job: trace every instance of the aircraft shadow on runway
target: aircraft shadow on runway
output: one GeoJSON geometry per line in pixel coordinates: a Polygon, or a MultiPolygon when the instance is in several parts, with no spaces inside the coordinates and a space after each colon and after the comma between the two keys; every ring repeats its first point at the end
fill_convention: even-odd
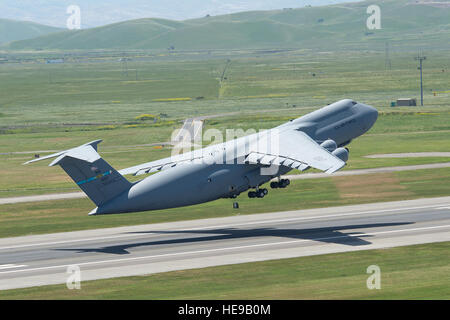
{"type": "Polygon", "coordinates": [[[68,248],[54,249],[60,251],[74,251],[78,253],[87,253],[91,252],[124,255],[122,254],[130,254],[129,249],[139,247],[165,245],[170,245],[196,243],[225,240],[264,237],[277,237],[284,238],[310,240],[328,243],[332,243],[351,246],[360,246],[372,244],[364,239],[372,236],[361,232],[344,232],[341,230],[358,229],[388,227],[411,224],[413,222],[400,222],[398,223],[385,223],[369,224],[349,225],[328,227],[304,229],[288,229],[268,228],[246,229],[237,229],[229,228],[206,230],[189,230],[129,232],[138,234],[185,235],[195,235],[197,236],[162,240],[157,240],[142,242],[136,242],[117,245],[93,248],[68,248]]]}

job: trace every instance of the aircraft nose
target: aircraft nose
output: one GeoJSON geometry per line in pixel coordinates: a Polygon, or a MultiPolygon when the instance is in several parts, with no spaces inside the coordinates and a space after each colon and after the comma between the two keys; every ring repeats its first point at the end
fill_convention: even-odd
{"type": "Polygon", "coordinates": [[[363,110],[365,122],[368,129],[372,127],[376,121],[378,117],[378,110],[375,108],[371,106],[367,105],[363,105],[363,110]]]}

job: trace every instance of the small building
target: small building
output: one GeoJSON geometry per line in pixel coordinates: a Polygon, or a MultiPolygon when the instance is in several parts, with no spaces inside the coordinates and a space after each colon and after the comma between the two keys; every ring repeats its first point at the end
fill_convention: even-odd
{"type": "Polygon", "coordinates": [[[50,59],[46,60],[46,64],[57,64],[64,63],[64,59],[60,58],[62,59],[50,59]]]}
{"type": "Polygon", "coordinates": [[[400,98],[402,99],[397,99],[397,106],[416,106],[416,99],[408,98],[400,98]]]}

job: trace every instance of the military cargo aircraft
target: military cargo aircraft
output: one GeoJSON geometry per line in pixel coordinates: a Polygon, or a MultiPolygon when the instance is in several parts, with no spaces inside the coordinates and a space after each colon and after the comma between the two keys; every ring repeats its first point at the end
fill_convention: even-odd
{"type": "Polygon", "coordinates": [[[281,176],[294,169],[303,171],[312,167],[331,174],[344,167],[349,156],[349,150],[345,147],[354,139],[368,131],[377,120],[378,113],[375,108],[346,98],[269,130],[255,133],[199,149],[116,171],[96,151],[101,140],[96,140],[74,148],[29,161],[24,164],[57,157],[49,166],[59,165],[87,195],[97,207],[88,214],[92,215],[121,213],[154,210],[193,205],[223,198],[235,198],[240,194],[247,191],[250,198],[262,198],[268,194],[268,190],[260,187],[271,180],[270,188],[286,188],[289,184],[289,179],[281,179],[281,176]],[[137,182],[130,182],[123,176],[128,174],[140,175],[154,173],[137,182]]]}

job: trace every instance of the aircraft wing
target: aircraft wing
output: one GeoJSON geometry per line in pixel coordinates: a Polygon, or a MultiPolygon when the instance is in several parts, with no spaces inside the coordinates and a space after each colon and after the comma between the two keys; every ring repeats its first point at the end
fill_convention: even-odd
{"type": "Polygon", "coordinates": [[[333,173],[344,167],[346,163],[323,148],[305,133],[291,128],[283,131],[279,135],[279,142],[277,150],[274,152],[251,151],[246,158],[246,162],[255,164],[272,165],[283,165],[303,171],[310,167],[318,169],[327,173],[333,173]]]}
{"type": "Polygon", "coordinates": [[[165,170],[176,166],[185,163],[189,162],[202,157],[200,152],[198,155],[195,151],[193,152],[189,152],[162,159],[157,160],[141,164],[131,167],[120,170],[118,172],[123,175],[131,174],[136,176],[137,175],[147,174],[153,172],[165,170]]]}
{"type": "MultiPolygon", "coordinates": [[[[347,164],[320,146],[304,132],[299,131],[290,128],[281,132],[279,136],[279,147],[277,152],[262,152],[256,145],[268,137],[264,135],[253,144],[255,148],[246,153],[245,162],[247,163],[267,165],[281,165],[302,170],[312,167],[330,173],[336,172],[347,164]]],[[[123,175],[131,174],[134,175],[141,175],[172,168],[176,166],[204,158],[202,149],[138,165],[117,171],[123,175]]]]}

